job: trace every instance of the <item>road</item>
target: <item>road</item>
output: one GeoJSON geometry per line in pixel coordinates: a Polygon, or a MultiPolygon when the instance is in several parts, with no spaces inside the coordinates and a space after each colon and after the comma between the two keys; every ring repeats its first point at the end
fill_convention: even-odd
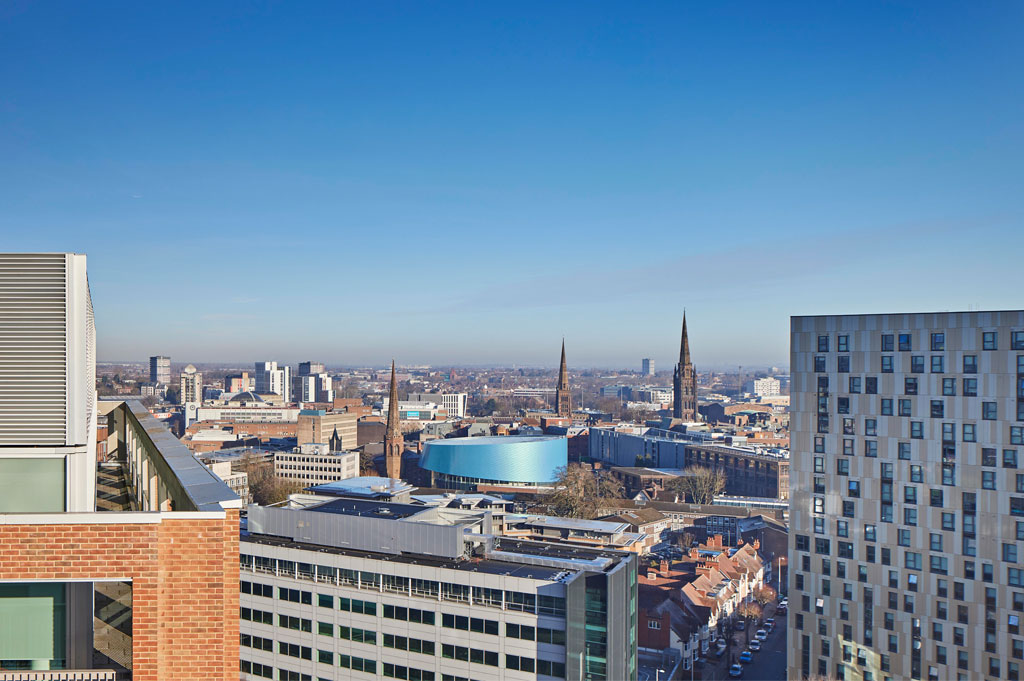
{"type": "MultiPolygon", "coordinates": [[[[769,634],[760,651],[753,653],[753,662],[743,665],[744,673],[741,678],[747,681],[785,681],[787,669],[787,643],[786,618],[776,616],[776,628],[769,634]]],[[[708,661],[701,671],[703,681],[718,681],[729,678],[728,670],[733,661],[738,661],[739,653],[745,649],[745,633],[736,631],[732,636],[735,642],[730,653],[719,659],[715,657],[713,651],[709,654],[708,661]],[[736,660],[728,660],[730,655],[736,660]]],[[[774,614],[774,607],[769,605],[768,611],[774,614]]],[[[756,629],[751,627],[751,637],[756,629]]],[[[684,671],[682,679],[688,678],[684,671]]]]}

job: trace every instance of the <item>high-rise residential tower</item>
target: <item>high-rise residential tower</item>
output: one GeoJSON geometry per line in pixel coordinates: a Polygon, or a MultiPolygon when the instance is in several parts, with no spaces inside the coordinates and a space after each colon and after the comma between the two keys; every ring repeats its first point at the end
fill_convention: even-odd
{"type": "Polygon", "coordinates": [[[272,362],[256,362],[254,368],[256,390],[257,394],[279,394],[286,403],[291,401],[291,380],[290,367],[286,365],[278,369],[277,361],[272,362]]]}
{"type": "Polygon", "coordinates": [[[1020,554],[1024,532],[1024,422],[1024,311],[796,317],[791,321],[790,616],[789,679],[824,673],[847,681],[901,679],[1020,679],[1024,645],[1020,619],[1024,606],[1024,569],[1020,554]]]}
{"type": "Polygon", "coordinates": [[[567,417],[571,417],[572,413],[571,400],[571,392],[569,383],[566,359],[564,338],[563,338],[561,353],[559,376],[556,392],[556,411],[559,416],[567,417]]]}
{"type": "Polygon", "coordinates": [[[153,383],[167,385],[170,383],[170,358],[166,356],[152,356],[150,359],[150,382],[153,383]]]}
{"type": "Polygon", "coordinates": [[[401,431],[397,383],[394,360],[392,363],[389,396],[389,406],[386,425],[385,446],[385,461],[387,476],[394,479],[401,479],[401,471],[402,455],[404,448],[404,441],[401,431]]]}
{"type": "Polygon", "coordinates": [[[641,373],[645,376],[653,376],[655,373],[655,361],[650,358],[642,358],[642,369],[641,373]]]}
{"type": "Polygon", "coordinates": [[[685,313],[683,319],[679,362],[674,369],[673,384],[674,391],[673,402],[673,417],[688,422],[694,422],[699,420],[697,408],[696,371],[691,361],[685,313]]]}

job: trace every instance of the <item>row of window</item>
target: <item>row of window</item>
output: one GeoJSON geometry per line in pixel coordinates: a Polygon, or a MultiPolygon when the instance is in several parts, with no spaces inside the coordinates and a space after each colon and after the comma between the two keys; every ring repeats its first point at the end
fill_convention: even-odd
{"type": "MultiPolygon", "coordinates": [[[[913,333],[901,333],[897,334],[880,334],[880,351],[885,352],[894,352],[898,346],[899,352],[908,352],[913,350],[913,333]]],[[[998,333],[994,331],[983,331],[982,336],[982,348],[986,351],[994,351],[998,349],[998,333]]],[[[930,342],[929,347],[931,351],[945,351],[945,332],[932,332],[930,336],[930,342]]],[[[850,334],[837,334],[836,339],[836,352],[851,352],[850,334]]],[[[1012,331],[1011,336],[1011,350],[1024,350],[1024,331],[1012,331]]],[[[817,335],[817,352],[830,352],[830,335],[817,335]]]]}
{"type": "MultiPolygon", "coordinates": [[[[559,597],[449,583],[333,567],[251,555],[240,554],[240,564],[243,571],[262,572],[299,579],[327,582],[332,584],[376,591],[392,592],[427,598],[453,601],[517,611],[564,617],[566,611],[565,598],[559,597]]],[[[332,597],[322,596],[324,607],[328,607],[323,600],[332,597]]]]}

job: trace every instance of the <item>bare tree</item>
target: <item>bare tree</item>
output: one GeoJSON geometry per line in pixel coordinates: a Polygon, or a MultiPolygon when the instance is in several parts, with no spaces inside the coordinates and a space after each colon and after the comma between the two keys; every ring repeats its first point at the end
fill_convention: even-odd
{"type": "Polygon", "coordinates": [[[762,585],[754,590],[753,595],[756,601],[763,607],[768,604],[774,602],[777,598],[777,593],[775,589],[770,586],[762,585]]]}
{"type": "Polygon", "coordinates": [[[745,601],[738,607],[737,612],[745,621],[745,631],[749,630],[749,624],[751,620],[755,620],[761,616],[763,612],[762,608],[758,603],[751,601],[745,601]]]}
{"type": "Polygon", "coordinates": [[[726,475],[721,471],[702,466],[690,466],[684,470],[683,475],[670,481],[667,486],[674,491],[689,497],[692,503],[705,505],[713,502],[716,496],[720,495],[726,488],[726,475]]]}
{"type": "Polygon", "coordinates": [[[248,452],[240,459],[238,466],[247,473],[249,489],[254,503],[262,505],[270,505],[287,499],[289,495],[301,491],[303,485],[299,482],[280,477],[274,473],[273,465],[261,458],[248,452]]]}
{"type": "Polygon", "coordinates": [[[559,470],[554,490],[545,497],[545,502],[557,516],[591,519],[598,515],[606,500],[620,497],[622,488],[620,483],[606,471],[593,471],[579,464],[571,464],[559,470]]]}

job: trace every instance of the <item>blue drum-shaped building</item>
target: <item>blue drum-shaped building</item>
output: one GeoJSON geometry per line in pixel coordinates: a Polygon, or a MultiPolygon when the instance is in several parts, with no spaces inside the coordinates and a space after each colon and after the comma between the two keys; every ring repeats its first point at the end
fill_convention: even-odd
{"type": "Polygon", "coordinates": [[[567,465],[567,441],[564,437],[546,436],[498,436],[494,437],[468,437],[427,441],[420,463],[421,468],[431,471],[434,486],[462,490],[500,487],[523,488],[549,487],[557,479],[558,469],[567,465]]]}

